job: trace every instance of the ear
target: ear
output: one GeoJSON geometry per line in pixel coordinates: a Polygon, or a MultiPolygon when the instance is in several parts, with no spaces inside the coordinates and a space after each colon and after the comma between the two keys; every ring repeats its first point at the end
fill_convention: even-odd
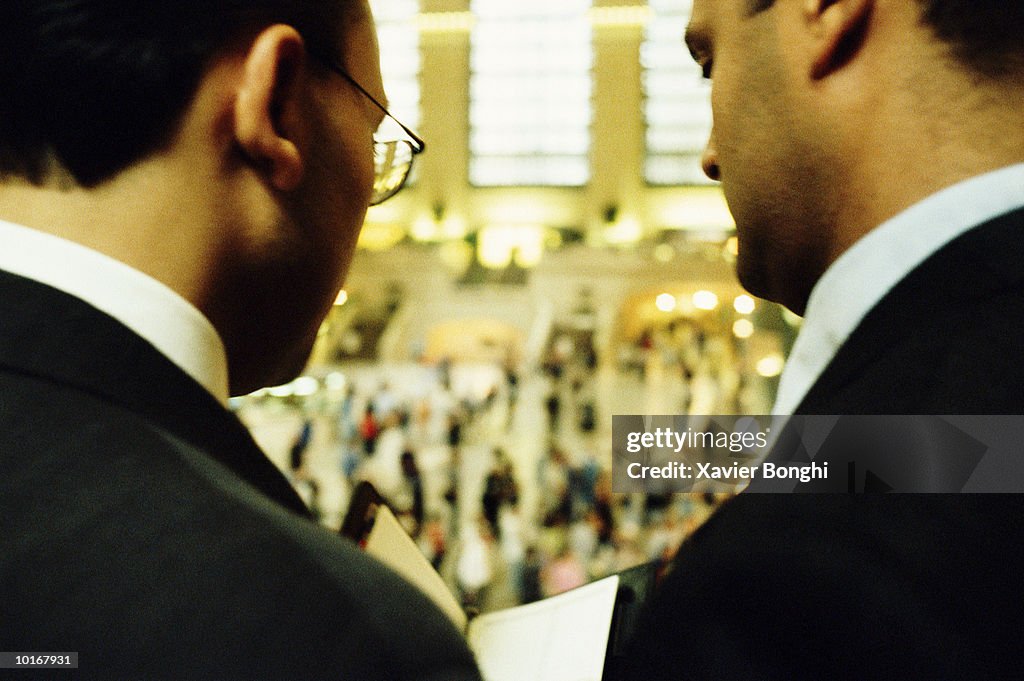
{"type": "Polygon", "coordinates": [[[850,61],[861,45],[867,25],[875,5],[875,0],[804,0],[804,14],[816,40],[815,52],[811,68],[811,77],[816,80],[826,77],[850,61]]]}
{"type": "Polygon", "coordinates": [[[303,174],[303,158],[298,141],[301,136],[300,89],[306,54],[302,38],[294,28],[284,25],[275,25],[265,29],[254,39],[245,57],[242,78],[236,94],[234,109],[235,139],[246,155],[265,171],[272,186],[281,191],[293,190],[299,183],[303,174]]]}

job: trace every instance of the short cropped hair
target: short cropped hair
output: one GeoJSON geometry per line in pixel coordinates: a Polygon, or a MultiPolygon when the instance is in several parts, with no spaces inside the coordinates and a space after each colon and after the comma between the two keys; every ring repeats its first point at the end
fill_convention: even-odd
{"type": "Polygon", "coordinates": [[[335,55],[343,41],[345,26],[356,0],[0,0],[0,176],[42,184],[51,176],[55,163],[84,188],[102,184],[129,166],[164,147],[172,139],[208,65],[229,47],[277,22],[294,26],[314,50],[335,55]]]}
{"type": "Polygon", "coordinates": [[[923,19],[934,31],[939,38],[950,45],[954,56],[977,73],[990,77],[997,78],[1010,72],[1024,68],[1024,4],[1018,0],[917,0],[923,7],[923,19]]]}
{"type": "MultiPolygon", "coordinates": [[[[1014,69],[1024,69],[1024,4],[1018,0],[919,0],[924,24],[930,27],[939,39],[950,45],[953,55],[962,63],[977,73],[997,78],[1014,69]]],[[[767,10],[775,4],[775,0],[746,0],[748,13],[755,14],[767,10]]]]}

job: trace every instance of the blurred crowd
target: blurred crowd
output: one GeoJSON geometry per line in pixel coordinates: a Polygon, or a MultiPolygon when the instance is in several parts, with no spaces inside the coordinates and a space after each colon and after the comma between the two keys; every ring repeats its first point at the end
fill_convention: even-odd
{"type": "Polygon", "coordinates": [[[417,367],[411,375],[396,380],[380,367],[366,366],[342,379],[321,380],[300,396],[255,395],[235,405],[259,436],[259,413],[275,410],[288,413],[289,437],[276,448],[287,450],[282,462],[295,486],[324,524],[336,529],[346,509],[348,493],[361,481],[369,481],[390,505],[411,536],[467,608],[488,611],[544,598],[642,563],[668,561],[684,538],[703,522],[720,499],[710,495],[625,495],[611,493],[610,449],[599,435],[593,362],[585,347],[579,352],[552,352],[536,369],[523,375],[511,366],[454,366],[445,361],[434,367],[417,367]],[[329,487],[341,488],[342,500],[333,505],[323,503],[329,487]]]}

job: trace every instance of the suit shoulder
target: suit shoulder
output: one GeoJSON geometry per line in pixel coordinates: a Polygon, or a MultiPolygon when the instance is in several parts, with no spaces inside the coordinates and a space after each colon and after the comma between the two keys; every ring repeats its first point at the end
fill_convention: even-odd
{"type": "Polygon", "coordinates": [[[0,638],[17,649],[73,649],[88,657],[93,673],[106,678],[172,678],[187,668],[192,678],[311,679],[333,677],[360,679],[478,679],[473,659],[459,633],[419,591],[345,540],[275,502],[202,450],[167,433],[143,417],[84,396],[32,385],[15,398],[31,420],[21,426],[0,414],[0,444],[19,455],[3,459],[0,484],[5,512],[0,519],[0,591],[5,603],[0,638]],[[74,404],[63,419],[36,420],[31,412],[56,404],[74,404]]]}

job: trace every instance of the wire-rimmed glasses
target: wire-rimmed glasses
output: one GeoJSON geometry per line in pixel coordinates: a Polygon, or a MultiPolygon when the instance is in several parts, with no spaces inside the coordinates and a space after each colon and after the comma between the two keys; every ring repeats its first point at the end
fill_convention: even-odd
{"type": "Polygon", "coordinates": [[[374,134],[374,154],[375,176],[370,205],[378,205],[395,195],[403,188],[411,172],[414,157],[424,151],[425,143],[416,133],[396,119],[383,105],[342,68],[333,61],[311,51],[310,54],[334,72],[344,78],[357,90],[366,97],[410,138],[382,141],[374,134]]]}

